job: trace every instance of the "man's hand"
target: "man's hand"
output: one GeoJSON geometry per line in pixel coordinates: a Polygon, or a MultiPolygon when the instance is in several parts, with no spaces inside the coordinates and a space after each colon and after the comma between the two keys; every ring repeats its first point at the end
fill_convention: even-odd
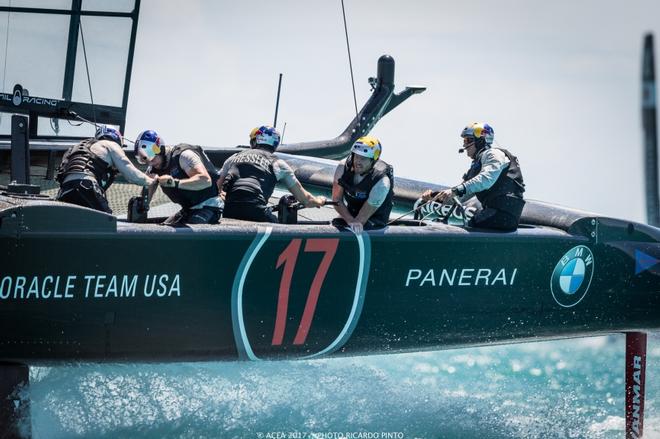
{"type": "Polygon", "coordinates": [[[437,200],[441,202],[443,202],[447,200],[447,199],[451,199],[454,196],[452,191],[451,189],[447,189],[442,191],[437,195],[437,200]]]}
{"type": "Polygon", "coordinates": [[[175,185],[175,180],[172,176],[168,175],[163,175],[157,177],[158,182],[160,186],[165,187],[174,187],[175,185]]]}
{"type": "Polygon", "coordinates": [[[430,201],[433,197],[434,195],[434,191],[433,191],[429,189],[429,190],[424,191],[422,194],[422,201],[426,202],[430,201]]]}
{"type": "Polygon", "coordinates": [[[349,222],[348,225],[353,232],[357,234],[361,233],[363,230],[363,225],[361,222],[357,221],[352,221],[354,222],[349,222]]]}
{"type": "Polygon", "coordinates": [[[324,205],[326,201],[326,197],[322,196],[317,196],[312,198],[312,202],[310,203],[310,207],[320,207],[324,205]]]}

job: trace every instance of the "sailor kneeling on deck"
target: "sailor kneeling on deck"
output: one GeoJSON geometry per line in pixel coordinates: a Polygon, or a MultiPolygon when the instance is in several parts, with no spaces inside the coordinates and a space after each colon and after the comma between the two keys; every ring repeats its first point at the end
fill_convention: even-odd
{"type": "Polygon", "coordinates": [[[274,153],[280,142],[280,134],[275,128],[268,126],[261,126],[252,130],[250,134],[250,149],[242,151],[233,155],[226,160],[221,170],[218,185],[223,190],[225,203],[223,217],[260,222],[277,222],[277,218],[267,204],[278,182],[282,184],[294,195],[296,199],[307,207],[320,207],[326,202],[325,197],[313,195],[303,188],[289,165],[281,159],[277,158],[274,153]]]}
{"type": "Polygon", "coordinates": [[[463,182],[451,188],[435,194],[428,190],[423,193],[422,200],[428,201],[434,198],[442,202],[456,196],[465,201],[472,196],[476,196],[482,206],[482,210],[478,211],[470,220],[468,225],[474,227],[496,229],[507,231],[513,231],[517,229],[524,205],[523,194],[525,188],[519,164],[518,159],[505,149],[491,147],[494,137],[494,129],[486,123],[473,122],[462,130],[463,146],[458,152],[466,151],[468,156],[473,160],[471,166],[463,178],[463,182]]]}
{"type": "Polygon", "coordinates": [[[151,198],[159,185],[171,201],[180,205],[182,209],[165,220],[163,224],[175,226],[187,224],[214,224],[218,222],[222,212],[222,204],[216,184],[218,177],[218,172],[200,146],[181,144],[174,146],[167,146],[154,130],[148,130],[142,132],[135,141],[135,155],[139,162],[150,165],[147,172],[156,175],[155,182],[150,188],[148,199],[151,198]]]}
{"type": "Polygon", "coordinates": [[[394,185],[393,168],[385,162],[379,159],[382,152],[382,147],[377,137],[365,136],[358,139],[352,147],[350,155],[344,160],[340,162],[335,172],[332,191],[333,199],[337,204],[335,208],[341,217],[356,234],[364,230],[383,228],[387,225],[393,205],[393,189],[394,185]]]}
{"type": "Polygon", "coordinates": [[[56,179],[60,185],[60,189],[56,197],[57,200],[105,212],[112,213],[107,200],[105,193],[112,183],[117,173],[122,174],[128,182],[146,187],[152,184],[153,180],[134,166],[127,157],[122,148],[122,134],[116,129],[102,125],[97,128],[94,138],[87,139],[67,150],[57,171],[56,179]]]}

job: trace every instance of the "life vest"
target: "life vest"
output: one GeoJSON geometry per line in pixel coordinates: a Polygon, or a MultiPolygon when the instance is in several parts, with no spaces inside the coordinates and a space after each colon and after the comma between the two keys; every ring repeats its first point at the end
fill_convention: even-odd
{"type": "Polygon", "coordinates": [[[349,212],[353,217],[357,216],[360,210],[368,198],[371,190],[382,178],[389,178],[390,182],[390,189],[385,200],[369,219],[372,224],[376,226],[385,226],[389,220],[390,213],[393,206],[394,180],[392,166],[379,159],[359,183],[354,184],[353,156],[351,154],[346,160],[343,175],[339,178],[338,183],[344,190],[344,198],[349,212]]]}
{"type": "Polygon", "coordinates": [[[229,158],[232,162],[223,185],[223,189],[226,193],[225,203],[248,203],[265,206],[274,191],[277,181],[273,165],[277,158],[272,152],[258,148],[243,151],[229,158]]]}
{"type": "Polygon", "coordinates": [[[84,140],[78,144],[68,149],[64,155],[60,164],[57,170],[56,179],[61,185],[68,175],[75,173],[83,173],[94,177],[104,192],[112,183],[118,171],[104,160],[92,152],[90,147],[100,140],[91,138],[84,140]]]}
{"type": "Polygon", "coordinates": [[[180,144],[172,148],[165,156],[165,162],[166,166],[162,169],[152,168],[152,172],[158,175],[169,175],[176,179],[186,179],[190,177],[180,165],[179,159],[181,154],[187,150],[191,150],[199,156],[203,164],[211,179],[211,185],[204,189],[198,190],[170,187],[162,187],[163,192],[174,202],[181,205],[184,209],[188,209],[210,198],[218,196],[217,180],[219,176],[217,170],[205,153],[202,148],[196,145],[180,144]]]}
{"type": "MultiPolygon", "coordinates": [[[[523,194],[525,187],[518,159],[507,150],[502,148],[496,148],[504,153],[509,160],[508,168],[501,172],[498,178],[490,188],[475,194],[477,198],[484,208],[491,207],[506,211],[519,216],[522,209],[522,204],[523,194]]],[[[463,181],[467,181],[473,178],[481,172],[482,165],[481,159],[484,149],[476,157],[467,173],[463,177],[463,181]]]]}

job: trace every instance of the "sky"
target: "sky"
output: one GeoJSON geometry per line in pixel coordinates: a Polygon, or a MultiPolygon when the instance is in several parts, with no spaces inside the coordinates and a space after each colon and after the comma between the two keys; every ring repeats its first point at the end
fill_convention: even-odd
{"type": "MultiPolygon", "coordinates": [[[[518,156],[527,187],[526,197],[618,217],[645,222],[640,104],[642,40],[645,32],[660,34],[660,2],[652,0],[614,1],[583,0],[579,1],[468,0],[459,2],[416,0],[345,0],[358,104],[359,108],[371,96],[367,78],[375,75],[378,57],[387,53],[395,58],[397,92],[409,84],[428,87],[425,93],[414,96],[386,116],[371,131],[383,143],[383,159],[394,166],[396,175],[440,184],[455,185],[469,165],[468,157],[457,153],[462,128],[471,121],[484,121],[494,127],[496,143],[518,156]]],[[[142,0],[125,134],[132,138],[145,129],[156,129],[168,143],[189,142],[213,147],[246,144],[250,128],[273,121],[278,75],[284,73],[278,121],[280,130],[286,124],[283,143],[328,139],[338,135],[355,115],[340,0],[228,1],[202,1],[142,0]]],[[[109,33],[87,19],[91,63],[103,59],[103,43],[109,33]]],[[[101,98],[112,81],[98,74],[93,83],[94,93],[101,98]]],[[[104,69],[115,76],[122,69],[113,64],[104,69]]],[[[7,59],[22,59],[20,53],[8,53],[7,59]]],[[[0,39],[3,34],[5,15],[0,17],[0,39]]]]}

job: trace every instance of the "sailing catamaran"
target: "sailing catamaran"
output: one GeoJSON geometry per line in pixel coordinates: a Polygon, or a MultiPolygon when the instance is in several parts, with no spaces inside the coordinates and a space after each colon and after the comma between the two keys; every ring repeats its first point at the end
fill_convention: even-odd
{"type": "MultiPolygon", "coordinates": [[[[395,184],[395,216],[412,211],[422,212],[417,219],[395,218],[386,229],[355,234],[331,224],[334,213],[329,207],[309,215],[283,203],[280,207],[283,224],[260,224],[224,218],[219,225],[193,225],[181,228],[162,226],[153,210],[147,222],[135,223],[130,212],[125,218],[55,201],[29,185],[30,144],[42,150],[50,176],[58,158],[77,139],[55,139],[37,135],[39,118],[92,121],[124,126],[140,0],[136,0],[132,11],[118,14],[133,21],[122,107],[70,101],[74,73],[66,73],[62,99],[29,96],[20,85],[0,96],[0,112],[12,113],[12,136],[0,144],[11,156],[13,181],[0,195],[0,360],[7,371],[26,365],[75,361],[146,361],[245,360],[311,358],[332,355],[363,355],[415,351],[660,329],[660,229],[652,226],[529,200],[517,232],[504,233],[463,227],[463,219],[480,206],[475,199],[460,210],[438,205],[421,205],[419,196],[424,189],[445,187],[397,177],[395,184]],[[147,250],[158,257],[145,258],[138,267],[130,257],[132,252],[147,250]]],[[[413,86],[394,93],[394,59],[385,55],[379,59],[371,97],[343,132],[331,140],[282,145],[277,154],[292,166],[299,180],[311,191],[329,194],[337,158],[345,156],[353,142],[371,130],[378,120],[409,97],[425,90],[413,86]]],[[[100,11],[82,11],[79,0],[72,7],[67,67],[73,69],[81,15],[103,15],[100,11]]],[[[218,168],[237,148],[214,148],[206,151],[218,168]]],[[[631,351],[631,376],[643,368],[642,354],[631,351]]],[[[30,14],[28,8],[0,7],[0,11],[30,14]]],[[[642,383],[635,390],[643,395],[642,383]]]]}

